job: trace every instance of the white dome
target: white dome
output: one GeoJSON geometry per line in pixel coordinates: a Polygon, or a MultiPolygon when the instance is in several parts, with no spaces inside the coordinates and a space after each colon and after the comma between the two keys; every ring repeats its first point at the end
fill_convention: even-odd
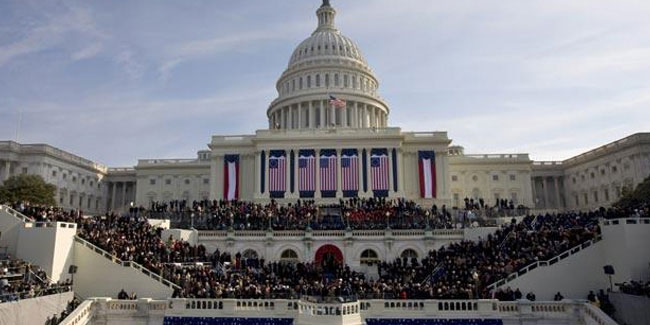
{"type": "Polygon", "coordinates": [[[287,68],[277,82],[278,97],[272,102],[267,110],[270,128],[281,129],[325,128],[338,127],[356,128],[387,127],[389,107],[377,93],[379,82],[356,44],[349,38],[341,34],[335,25],[336,10],[330,5],[328,0],[324,0],[322,6],[317,10],[318,26],[311,35],[297,46],[291,57],[287,68]],[[330,104],[331,98],[337,106],[330,104]]]}
{"type": "Polygon", "coordinates": [[[341,34],[338,30],[326,29],[315,31],[310,37],[305,40],[294,50],[289,63],[289,69],[296,65],[314,59],[321,59],[324,57],[346,58],[367,65],[367,63],[358,46],[349,38],[341,34]]]}

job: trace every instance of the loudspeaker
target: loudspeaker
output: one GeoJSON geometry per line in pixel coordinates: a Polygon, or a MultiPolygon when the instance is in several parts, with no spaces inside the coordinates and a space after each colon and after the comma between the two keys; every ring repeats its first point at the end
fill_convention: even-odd
{"type": "Polygon", "coordinates": [[[69,268],[68,272],[69,274],[73,274],[77,273],[77,266],[75,265],[70,265],[69,268]]]}
{"type": "Polygon", "coordinates": [[[604,273],[608,275],[614,275],[615,273],[614,269],[612,265],[606,265],[602,268],[604,269],[604,273]]]}

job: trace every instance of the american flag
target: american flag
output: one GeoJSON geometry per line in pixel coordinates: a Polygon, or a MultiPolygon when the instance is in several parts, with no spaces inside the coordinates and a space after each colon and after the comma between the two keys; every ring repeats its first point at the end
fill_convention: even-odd
{"type": "Polygon", "coordinates": [[[330,96],[330,102],[329,100],[330,105],[331,105],[337,108],[345,108],[347,104],[345,100],[339,99],[331,95],[330,96]]]}
{"type": "Polygon", "coordinates": [[[371,156],[371,168],[372,190],[377,191],[388,191],[389,187],[389,183],[388,178],[389,178],[388,163],[388,157],[385,151],[378,153],[373,152],[371,156]]]}
{"type": "Polygon", "coordinates": [[[313,150],[301,150],[299,154],[299,158],[298,162],[299,168],[299,192],[314,192],[315,190],[315,154],[313,150]]]}
{"type": "Polygon", "coordinates": [[[321,191],[337,191],[337,156],[335,150],[322,150],[320,157],[320,183],[321,191]]]}
{"type": "Polygon", "coordinates": [[[352,149],[353,150],[343,150],[341,158],[342,182],[342,191],[358,191],[359,185],[359,180],[358,175],[359,171],[358,164],[359,159],[356,150],[352,149]]]}
{"type": "Polygon", "coordinates": [[[269,158],[269,190],[272,192],[286,192],[286,161],[285,152],[280,153],[275,155],[272,153],[269,158]]]}

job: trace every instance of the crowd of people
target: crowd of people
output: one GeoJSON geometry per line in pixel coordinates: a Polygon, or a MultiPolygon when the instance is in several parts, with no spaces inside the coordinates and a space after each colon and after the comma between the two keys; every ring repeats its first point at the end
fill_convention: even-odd
{"type": "Polygon", "coordinates": [[[69,301],[65,308],[60,314],[56,314],[51,317],[48,317],[46,320],[45,325],[57,325],[64,321],[68,315],[70,315],[81,303],[75,296],[73,299],[69,301]]]}
{"type": "MultiPolygon", "coordinates": [[[[520,222],[512,221],[481,240],[455,242],[432,251],[422,258],[408,257],[376,263],[378,277],[370,278],[344,264],[331,263],[327,265],[312,263],[267,262],[262,259],[217,251],[209,253],[203,245],[192,245],[184,241],[161,237],[161,230],[149,224],[144,210],[133,211],[125,216],[110,214],[99,217],[84,218],[80,212],[57,212],[22,205],[21,211],[40,215],[45,220],[64,220],[78,223],[78,235],[124,261],[133,261],[178,285],[174,297],[209,298],[268,298],[314,296],[324,297],[351,296],[367,298],[414,299],[467,299],[495,297],[505,299],[522,294],[488,291],[489,285],[536,261],[549,259],[596,236],[599,232],[597,219],[601,217],[613,217],[613,210],[602,210],[586,213],[570,213],[527,216],[520,222]]],[[[239,202],[196,202],[189,206],[183,202],[152,207],[161,211],[192,208],[194,212],[209,211],[217,216],[210,221],[227,227],[236,226],[246,229],[263,229],[267,221],[283,230],[296,223],[306,226],[313,224],[305,216],[322,221],[320,210],[339,208],[350,224],[381,223],[382,216],[389,219],[395,214],[394,220],[404,219],[426,228],[428,220],[442,220],[447,209],[423,209],[408,201],[350,200],[341,202],[341,206],[317,206],[312,202],[302,202],[284,207],[273,203],[267,205],[239,202]]]]}
{"type": "Polygon", "coordinates": [[[19,259],[11,258],[11,256],[4,256],[0,261],[0,303],[12,301],[65,292],[71,290],[71,283],[68,281],[57,283],[50,283],[44,271],[37,266],[31,264],[19,259]]]}
{"type": "Polygon", "coordinates": [[[619,284],[617,284],[621,292],[632,295],[650,297],[650,282],[638,281],[629,281],[631,282],[626,282],[619,284]]]}
{"type": "Polygon", "coordinates": [[[456,218],[458,211],[449,209],[445,206],[425,208],[412,201],[402,200],[388,200],[380,198],[340,200],[337,204],[325,205],[317,205],[314,201],[302,200],[282,206],[275,201],[265,204],[239,201],[209,200],[188,202],[184,201],[152,202],[149,208],[137,207],[130,208],[130,215],[170,219],[175,226],[186,228],[191,227],[202,230],[268,230],[304,230],[308,228],[315,230],[343,230],[349,228],[355,230],[382,229],[390,228],[395,229],[447,229],[465,225],[478,221],[476,217],[468,219],[464,213],[462,218],[456,218]]]}

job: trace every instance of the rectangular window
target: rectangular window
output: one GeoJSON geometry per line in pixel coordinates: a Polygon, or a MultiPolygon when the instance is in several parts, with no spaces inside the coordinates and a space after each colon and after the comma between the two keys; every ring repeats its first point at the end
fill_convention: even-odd
{"type": "Polygon", "coordinates": [[[493,181],[498,181],[499,180],[499,176],[497,175],[493,175],[492,177],[493,181]]]}
{"type": "Polygon", "coordinates": [[[65,174],[62,174],[62,178],[65,179],[67,178],[67,174],[63,173],[65,174]]]}
{"type": "Polygon", "coordinates": [[[608,189],[604,189],[604,191],[605,201],[609,201],[610,199],[609,195],[609,191],[608,189]]]}
{"type": "Polygon", "coordinates": [[[349,79],[348,75],[344,75],[344,87],[347,88],[348,88],[349,84],[349,79]]]}
{"type": "Polygon", "coordinates": [[[27,167],[23,167],[22,170],[22,174],[27,174],[28,170],[28,168],[27,167]]]}
{"type": "Polygon", "coordinates": [[[320,87],[321,82],[320,79],[320,75],[316,75],[316,87],[320,87]]]}
{"type": "Polygon", "coordinates": [[[598,192],[596,191],[593,192],[594,202],[597,203],[598,203],[599,199],[598,201],[598,192]]]}
{"type": "Polygon", "coordinates": [[[338,87],[339,85],[339,75],[337,74],[335,74],[334,79],[335,86],[338,87]]]}
{"type": "Polygon", "coordinates": [[[311,88],[311,76],[307,76],[307,88],[311,88]]]}
{"type": "Polygon", "coordinates": [[[203,179],[203,184],[207,184],[205,185],[209,184],[209,180],[210,179],[207,178],[203,179]]]}
{"type": "Polygon", "coordinates": [[[300,77],[299,82],[299,89],[301,89],[302,91],[303,87],[303,79],[304,78],[300,77]]]}
{"type": "Polygon", "coordinates": [[[509,175],[510,181],[515,181],[516,179],[516,175],[512,174],[514,175],[509,175]]]}
{"type": "Polygon", "coordinates": [[[150,179],[150,185],[155,185],[156,184],[156,180],[154,179],[150,179]]]}
{"type": "Polygon", "coordinates": [[[586,193],[584,193],[584,204],[587,205],[589,204],[588,198],[588,194],[586,193]]]}
{"type": "Polygon", "coordinates": [[[458,176],[456,175],[452,175],[451,177],[452,181],[456,182],[457,180],[458,182],[458,176]]]}
{"type": "Polygon", "coordinates": [[[57,171],[53,170],[52,173],[52,177],[56,177],[57,175],[57,171]]]}
{"type": "Polygon", "coordinates": [[[165,182],[166,185],[171,185],[171,179],[166,179],[165,182]]]}

